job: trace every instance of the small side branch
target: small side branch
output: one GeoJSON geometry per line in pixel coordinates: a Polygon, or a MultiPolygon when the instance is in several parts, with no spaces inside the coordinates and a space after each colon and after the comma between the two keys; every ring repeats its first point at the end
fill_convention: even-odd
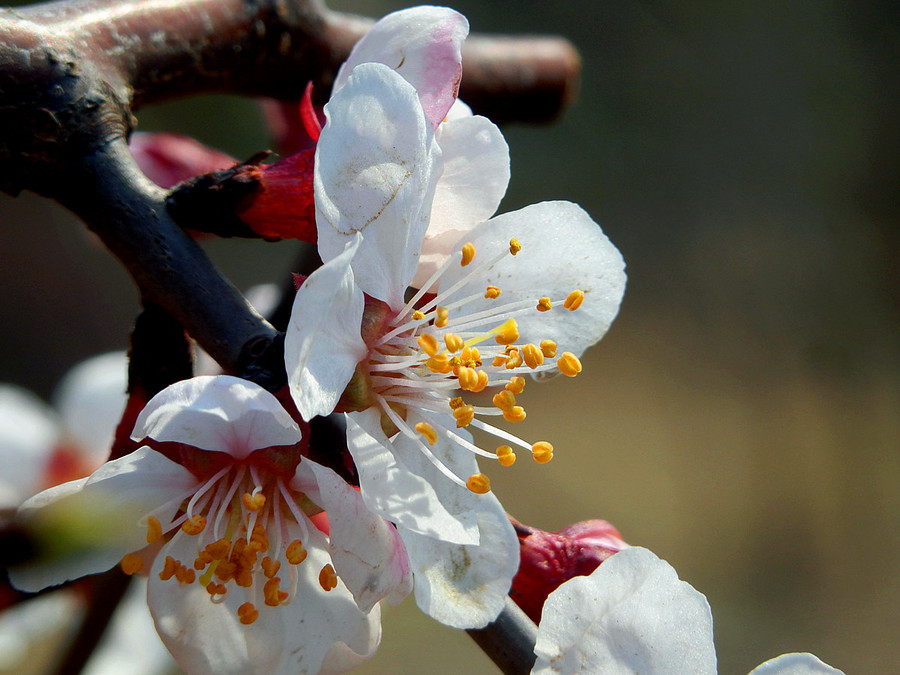
{"type": "Polygon", "coordinates": [[[515,603],[507,595],[505,608],[494,622],[482,629],[466,631],[472,638],[500,669],[506,675],[527,675],[533,667],[536,659],[534,652],[537,630],[535,625],[515,603]]]}

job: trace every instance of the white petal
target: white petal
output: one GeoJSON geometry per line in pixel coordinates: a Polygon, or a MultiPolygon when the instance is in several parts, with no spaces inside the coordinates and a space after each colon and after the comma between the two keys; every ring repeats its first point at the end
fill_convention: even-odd
{"type": "Polygon", "coordinates": [[[0,672],[6,673],[23,672],[35,672],[35,656],[60,639],[62,635],[74,633],[75,625],[83,616],[85,603],[82,595],[74,589],[70,588],[40,595],[4,608],[0,615],[0,672]]]}
{"type": "Polygon", "coordinates": [[[560,201],[538,203],[513,212],[494,217],[471,232],[467,240],[474,242],[477,253],[469,267],[452,266],[440,281],[441,288],[448,288],[471,269],[508,247],[511,238],[518,238],[524,248],[515,256],[507,256],[470,280],[459,293],[460,297],[483,292],[488,284],[499,287],[503,294],[496,300],[478,299],[466,305],[465,313],[470,314],[516,300],[526,300],[535,304],[512,314],[518,323],[521,343],[538,343],[545,338],[557,341],[560,351],[570,351],[579,355],[603,336],[618,312],[626,281],[622,256],[587,213],[575,204],[560,201]],[[585,292],[584,305],[571,313],[558,302],[550,312],[541,313],[533,309],[540,297],[550,297],[552,301],[563,300],[574,288],[585,292]]]}
{"type": "Polygon", "coordinates": [[[826,664],[813,654],[807,653],[788,653],[769,660],[754,669],[749,675],[843,675],[843,672],[826,664]]]}
{"type": "Polygon", "coordinates": [[[238,459],[244,458],[255,450],[272,446],[291,445],[301,440],[301,433],[298,426],[273,395],[252,382],[231,376],[220,375],[197,377],[177,382],[163,390],[151,399],[138,417],[132,435],[132,439],[152,438],[157,441],[180,442],[203,450],[225,452],[238,459]]]}
{"type": "Polygon", "coordinates": [[[42,487],[47,465],[59,435],[59,425],[52,409],[37,397],[26,390],[12,385],[0,385],[0,509],[14,509],[42,487]]]}
{"type": "Polygon", "coordinates": [[[368,612],[381,600],[389,596],[399,601],[412,589],[412,579],[405,550],[394,527],[385,520],[368,509],[359,493],[332,470],[303,457],[291,486],[303,492],[316,504],[327,512],[330,526],[330,552],[335,571],[353,595],[362,612],[368,612]]]}
{"type": "Polygon", "coordinates": [[[463,15],[444,7],[422,6],[394,12],[380,19],[354,47],[350,55],[338,72],[333,87],[333,93],[343,87],[353,69],[361,63],[370,62],[382,63],[395,70],[417,90],[423,108],[434,128],[441,122],[455,100],[462,72],[461,59],[461,47],[469,29],[468,22],[463,15]]]}
{"type": "Polygon", "coordinates": [[[589,576],[577,576],[563,584],[549,596],[544,606],[535,649],[537,660],[532,675],[588,673],[622,674],[645,673],[680,675],[686,673],[700,675],[716,673],[716,664],[711,612],[705,597],[679,578],[673,568],[646,549],[634,547],[620,552],[605,561],[589,576]]]}
{"type": "Polygon", "coordinates": [[[360,231],[364,238],[353,264],[356,282],[364,292],[387,303],[394,309],[402,308],[404,292],[415,272],[422,240],[428,221],[436,182],[441,170],[440,150],[433,140],[433,130],[424,115],[414,88],[388,67],[375,63],[365,63],[356,67],[345,85],[325,107],[327,122],[317,144],[314,180],[319,253],[325,262],[342,253],[349,237],[360,231]]]}
{"type": "Polygon", "coordinates": [[[120,421],[127,401],[127,384],[128,362],[125,352],[112,352],[99,355],[81,362],[68,372],[55,390],[53,400],[61,416],[65,432],[89,458],[91,469],[108,459],[116,428],[120,421]]]}
{"type": "MultiPolygon", "coordinates": [[[[364,658],[373,654],[380,638],[380,615],[377,608],[367,615],[359,610],[351,595],[341,583],[328,593],[318,583],[318,573],[330,558],[320,545],[308,545],[308,558],[297,567],[299,578],[297,593],[290,604],[270,608],[260,601],[254,603],[260,615],[253,624],[244,627],[237,618],[237,608],[249,599],[241,588],[231,587],[222,604],[214,604],[200,583],[181,584],[173,579],[161,581],[158,575],[166,555],[182,560],[196,555],[196,543],[179,532],[158,557],[150,576],[148,599],[160,636],[180,665],[189,673],[203,675],[291,675],[320,673],[325,659],[364,658]]],[[[294,524],[289,535],[299,537],[294,524]]]]}
{"type": "Polygon", "coordinates": [[[10,570],[10,579],[18,589],[32,591],[112,568],[127,553],[137,551],[146,546],[146,514],[170,502],[165,510],[157,512],[156,517],[164,526],[169,523],[180,506],[178,497],[189,493],[196,484],[196,478],[184,468],[149,448],[143,447],[125,457],[105,464],[88,478],[60,485],[35,495],[21,506],[16,520],[37,538],[44,549],[36,561],[10,570]]]}
{"type": "MultiPolygon", "coordinates": [[[[413,444],[410,439],[400,436],[388,441],[380,428],[379,412],[373,408],[365,411],[347,415],[347,431],[348,447],[359,474],[361,494],[370,509],[399,526],[429,537],[460,544],[476,544],[480,540],[477,525],[473,513],[452,513],[446,508],[430,483],[398,461],[392,453],[393,449],[413,444]]],[[[443,482],[450,482],[442,476],[443,482]]]]}
{"type": "Polygon", "coordinates": [[[342,253],[319,268],[306,280],[297,292],[285,338],[285,362],[291,394],[303,419],[308,420],[317,415],[326,415],[332,412],[352,376],[357,365],[366,355],[366,347],[359,332],[364,308],[363,292],[355,285],[351,263],[361,239],[357,236],[350,240],[342,253]]]}

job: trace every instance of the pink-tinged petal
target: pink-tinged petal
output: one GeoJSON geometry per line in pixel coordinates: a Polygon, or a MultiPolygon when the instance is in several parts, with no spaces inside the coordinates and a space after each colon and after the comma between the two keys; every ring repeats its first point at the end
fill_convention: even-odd
{"type": "Polygon", "coordinates": [[[37,397],[28,391],[12,385],[0,385],[0,509],[14,509],[40,489],[55,445],[59,435],[59,425],[53,410],[37,397]]]}
{"type": "MultiPolygon", "coordinates": [[[[316,674],[326,668],[366,658],[374,653],[380,638],[380,614],[377,607],[368,614],[361,612],[347,589],[338,581],[337,587],[326,593],[318,583],[319,571],[331,561],[320,543],[307,545],[308,557],[296,569],[299,575],[296,595],[289,604],[271,608],[260,601],[254,604],[260,615],[252,625],[244,626],[238,619],[237,608],[249,599],[242,589],[232,588],[221,603],[213,603],[203,586],[198,583],[182,584],[173,579],[161,581],[158,576],[167,555],[179,560],[196,556],[196,542],[178,532],[171,542],[159,555],[150,576],[148,599],[160,637],[183,669],[193,674],[280,675],[316,674]]],[[[296,525],[288,524],[290,538],[298,538],[300,534],[296,525]]]]}
{"type": "Polygon", "coordinates": [[[466,116],[443,123],[438,129],[435,138],[441,148],[444,164],[444,170],[437,184],[430,221],[423,243],[418,270],[412,282],[412,286],[421,287],[450,253],[454,244],[469,231],[490,218],[496,211],[506,191],[510,176],[510,164],[508,147],[499,129],[484,117],[466,116]]]}
{"type": "Polygon", "coordinates": [[[531,675],[545,675],[569,673],[597,673],[716,674],[716,662],[711,611],[705,597],[679,578],[673,568],[646,549],[635,547],[621,551],[604,562],[589,576],[578,576],[565,583],[550,595],[544,607],[535,648],[537,660],[531,675]]]}
{"type": "Polygon", "coordinates": [[[463,15],[444,7],[420,6],[394,12],[380,19],[354,47],[350,55],[337,74],[334,85],[334,92],[343,87],[353,69],[361,63],[374,62],[385,64],[403,76],[418,92],[422,107],[433,127],[437,127],[446,115],[456,98],[462,74],[461,46],[469,31],[468,21],[463,15]]]}
{"type": "Polygon", "coordinates": [[[195,176],[232,167],[238,162],[225,153],[208,147],[189,137],[165,132],[152,133],[136,132],[130,138],[129,147],[138,165],[147,177],[162,187],[168,188],[195,176]]]}
{"type": "Polygon", "coordinates": [[[483,294],[487,284],[501,288],[502,296],[496,300],[480,298],[465,305],[467,315],[516,301],[527,301],[530,307],[510,314],[517,320],[521,343],[539,343],[544,339],[555,340],[561,351],[569,351],[579,355],[588,347],[600,340],[617,314],[624,291],[626,278],[622,256],[587,213],[576,204],[557,201],[539,203],[495,217],[478,227],[465,238],[476,247],[476,257],[469,267],[452,266],[440,281],[441,288],[448,288],[481,262],[489,260],[509,246],[510,239],[517,238],[522,244],[522,250],[515,256],[508,255],[472,277],[457,295],[483,294]],[[562,301],[575,288],[586,293],[581,308],[571,312],[563,307],[562,301]],[[540,297],[548,297],[555,303],[549,312],[538,312],[534,307],[540,297]]]}
{"type": "Polygon", "coordinates": [[[135,441],[150,437],[157,441],[183,443],[203,450],[224,452],[238,459],[244,458],[255,450],[272,446],[293,445],[301,439],[301,430],[273,395],[254,383],[230,375],[197,377],[177,382],[154,396],[138,416],[132,436],[135,441]]]}
{"type": "Polygon", "coordinates": [[[184,468],[149,448],[144,447],[120,459],[106,463],[89,477],[48,489],[25,502],[18,511],[16,521],[38,541],[39,557],[32,562],[10,570],[10,580],[20,590],[32,591],[111,568],[126,554],[147,546],[147,514],[155,510],[155,517],[165,526],[170,523],[181,504],[179,498],[188,495],[196,484],[196,478],[184,468]]]}
{"type": "Polygon", "coordinates": [[[298,467],[291,487],[303,492],[328,514],[330,529],[330,543],[329,548],[335,571],[353,595],[362,612],[369,612],[380,600],[390,597],[397,603],[412,590],[412,579],[405,550],[395,528],[382,518],[369,510],[359,492],[349,485],[333,471],[304,458],[298,467]]]}
{"type": "Polygon", "coordinates": [[[343,252],[349,238],[362,232],[363,241],[353,263],[356,282],[365,293],[386,302],[394,309],[402,308],[404,293],[416,270],[423,235],[428,224],[436,182],[441,170],[440,152],[413,88],[390,68],[378,63],[364,63],[355,69],[345,85],[325,107],[327,121],[317,145],[315,172],[315,195],[319,253],[325,262],[343,252]]]}
{"type": "Polygon", "coordinates": [[[826,664],[813,654],[807,653],[787,653],[769,660],[754,669],[749,675],[843,675],[843,672],[826,664]]]}
{"type": "MultiPolygon", "coordinates": [[[[398,461],[392,452],[398,448],[418,453],[411,439],[399,435],[388,441],[380,427],[380,416],[378,410],[371,409],[347,415],[347,431],[348,447],[359,474],[361,494],[369,508],[391,522],[424,536],[458,544],[478,544],[479,532],[474,514],[467,511],[452,513],[446,508],[428,480],[398,461]]],[[[443,475],[443,481],[450,482],[443,475]]]]}
{"type": "Polygon", "coordinates": [[[363,293],[356,285],[351,265],[360,243],[360,236],[355,236],[338,256],[328,261],[305,280],[296,295],[285,339],[285,364],[292,397],[304,420],[331,413],[342,395],[358,364],[366,356],[366,347],[360,332],[364,303],[363,293]]]}

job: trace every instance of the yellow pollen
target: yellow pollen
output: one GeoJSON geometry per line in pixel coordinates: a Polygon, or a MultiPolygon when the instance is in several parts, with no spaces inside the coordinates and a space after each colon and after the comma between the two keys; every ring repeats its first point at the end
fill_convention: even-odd
{"type": "Polygon", "coordinates": [[[497,447],[496,452],[498,460],[501,466],[508,467],[515,463],[516,459],[516,455],[511,447],[507,445],[497,447]]]}
{"type": "Polygon", "coordinates": [[[524,420],[526,416],[526,413],[523,407],[516,405],[512,409],[503,411],[503,416],[506,421],[513,423],[520,422],[524,420]]]}
{"type": "Polygon", "coordinates": [[[411,316],[412,320],[419,321],[424,319],[425,318],[425,314],[419,310],[415,310],[411,316]]]}
{"type": "Polygon", "coordinates": [[[540,348],[543,355],[547,358],[552,358],[556,356],[557,352],[557,344],[552,340],[546,339],[540,342],[540,348]]]}
{"type": "Polygon", "coordinates": [[[519,339],[519,333],[517,329],[517,324],[514,318],[510,318],[500,326],[488,332],[495,334],[495,340],[497,344],[506,345],[511,345],[519,339]]]}
{"type": "Polygon", "coordinates": [[[464,349],[464,340],[460,337],[452,333],[444,333],[444,341],[449,352],[454,353],[464,349]]]}
{"type": "Polygon", "coordinates": [[[495,299],[501,295],[501,289],[492,285],[488,285],[484,297],[487,299],[495,299]]]}
{"type": "Polygon", "coordinates": [[[492,366],[497,368],[504,366],[506,362],[506,356],[502,356],[498,355],[492,361],[492,366]]]}
{"type": "Polygon", "coordinates": [[[466,483],[467,488],[474,493],[479,494],[485,494],[490,492],[490,482],[489,477],[482,473],[475,473],[469,477],[466,483]]]}
{"type": "Polygon", "coordinates": [[[463,245],[462,250],[461,266],[466,266],[471,263],[474,258],[476,251],[474,245],[470,242],[463,245]]]}
{"type": "Polygon", "coordinates": [[[465,404],[453,410],[453,415],[456,420],[456,424],[457,428],[462,428],[467,426],[474,420],[474,406],[465,404]]]}
{"type": "Polygon", "coordinates": [[[465,347],[460,356],[461,360],[469,367],[480,367],[482,364],[481,356],[479,350],[475,347],[465,347]]]}
{"type": "Polygon", "coordinates": [[[214,582],[210,582],[205,586],[206,590],[211,596],[220,595],[224,595],[227,591],[226,587],[221,584],[217,584],[214,582]]]}
{"type": "Polygon", "coordinates": [[[206,518],[202,515],[196,514],[184,522],[180,528],[188,535],[196,535],[202,532],[206,525],[206,518]]]}
{"type": "Polygon", "coordinates": [[[242,502],[245,508],[250,511],[256,511],[262,508],[266,502],[266,498],[264,494],[260,493],[251,494],[245,492],[242,496],[242,502]]]}
{"type": "Polygon", "coordinates": [[[539,299],[537,304],[536,309],[541,312],[546,312],[552,309],[552,304],[549,297],[543,297],[539,299]]]}
{"type": "Polygon", "coordinates": [[[162,530],[161,525],[158,519],[150,515],[147,520],[147,526],[148,530],[146,540],[149,545],[158,541],[162,538],[162,530]]]}
{"type": "Polygon", "coordinates": [[[460,366],[457,370],[457,374],[459,381],[460,387],[465,390],[475,392],[479,392],[486,388],[489,378],[486,372],[463,366],[460,366]]]}
{"type": "Polygon", "coordinates": [[[526,381],[524,377],[519,376],[511,377],[510,382],[505,385],[505,389],[515,395],[521,394],[524,390],[526,381]]]}
{"type": "Polygon", "coordinates": [[[511,254],[515,255],[522,250],[522,245],[517,238],[512,238],[509,243],[509,249],[511,254]]]}
{"type": "Polygon", "coordinates": [[[266,577],[270,579],[276,575],[280,568],[281,564],[277,561],[273,561],[270,557],[266,556],[261,562],[261,566],[266,577]]]}
{"type": "Polygon", "coordinates": [[[433,357],[439,352],[439,345],[436,338],[430,334],[423,334],[418,337],[417,342],[420,347],[428,356],[433,357]]]}
{"type": "Polygon", "coordinates": [[[247,625],[251,624],[258,618],[259,612],[252,603],[246,602],[239,607],[236,614],[238,615],[242,624],[247,625]]]}
{"type": "MultiPolygon", "coordinates": [[[[504,411],[511,410],[515,405],[515,395],[510,391],[505,389],[493,396],[492,401],[497,408],[504,411]]],[[[501,447],[507,447],[506,445],[501,447]]]]}
{"type": "Polygon", "coordinates": [[[557,361],[557,364],[560,372],[569,377],[574,377],[582,371],[582,365],[579,359],[572,352],[564,352],[557,361]]]}
{"type": "Polygon", "coordinates": [[[193,583],[195,579],[195,571],[191,569],[179,564],[175,572],[175,578],[179,583],[188,584],[193,583]]]}
{"type": "Polygon", "coordinates": [[[446,374],[450,372],[453,368],[450,357],[446,354],[435,354],[425,362],[425,366],[434,373],[446,374]]]}
{"type": "Polygon", "coordinates": [[[570,311],[574,311],[580,307],[584,300],[585,295],[583,291],[576,289],[568,295],[564,302],[564,307],[570,311]]]}
{"type": "Polygon", "coordinates": [[[300,540],[293,540],[288,546],[285,552],[285,557],[290,564],[294,565],[298,565],[304,561],[308,554],[304,548],[300,540]]]}
{"type": "Polygon", "coordinates": [[[326,592],[331,590],[337,586],[337,577],[331,564],[326,564],[319,573],[319,582],[321,586],[326,592]]]}
{"type": "Polygon", "coordinates": [[[448,324],[449,318],[449,311],[447,307],[441,306],[436,307],[436,314],[434,322],[435,327],[439,328],[443,328],[448,324]]]}
{"type": "Polygon", "coordinates": [[[506,369],[514,369],[519,367],[523,364],[523,359],[520,350],[516,347],[507,347],[507,360],[505,366],[506,369]]]}
{"type": "Polygon", "coordinates": [[[548,442],[544,441],[540,441],[532,444],[532,451],[534,460],[540,464],[544,464],[550,461],[553,457],[553,446],[548,442]]]}
{"type": "Polygon", "coordinates": [[[214,560],[223,560],[227,558],[231,548],[231,542],[227,539],[223,538],[206,546],[205,551],[214,560]]]}
{"type": "Polygon", "coordinates": [[[529,368],[534,369],[543,364],[544,356],[540,349],[532,343],[530,343],[523,346],[521,350],[524,361],[529,368]]]}
{"type": "Polygon", "coordinates": [[[430,445],[434,445],[438,438],[437,434],[432,425],[426,422],[420,422],[415,425],[415,430],[424,436],[430,445]]]}
{"type": "Polygon", "coordinates": [[[288,597],[288,593],[281,591],[279,587],[280,583],[280,579],[276,577],[271,579],[270,579],[264,584],[263,593],[266,605],[274,607],[283,603],[288,597]]]}
{"type": "Polygon", "coordinates": [[[143,560],[140,555],[133,553],[129,553],[123,557],[120,564],[122,571],[127,575],[132,575],[140,572],[143,566],[143,560]]]}
{"type": "Polygon", "coordinates": [[[164,569],[159,574],[159,578],[163,581],[170,579],[174,576],[180,564],[174,560],[171,556],[166,556],[164,563],[164,569]]]}

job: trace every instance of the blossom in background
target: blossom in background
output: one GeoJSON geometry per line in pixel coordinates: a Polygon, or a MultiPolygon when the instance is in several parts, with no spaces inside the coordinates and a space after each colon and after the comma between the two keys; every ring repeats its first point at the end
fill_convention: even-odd
{"type": "Polygon", "coordinates": [[[193,138],[178,134],[166,132],[134,132],[129,139],[129,148],[142,172],[155,183],[164,188],[170,188],[186,180],[205,173],[227,169],[237,164],[236,160],[225,153],[208,147],[193,138]]]}
{"type": "Polygon", "coordinates": [[[149,572],[148,603],[159,634],[180,665],[192,673],[291,673],[346,669],[374,652],[380,637],[378,600],[402,598],[410,589],[408,562],[394,528],[365,508],[358,493],[330,470],[302,457],[301,430],[272,395],[252,383],[229,376],[198,377],[176,383],[153,397],[138,418],[133,437],[152,443],[103,466],[88,478],[51,488],[24,503],[17,516],[21,525],[63,547],[63,555],[47,555],[31,564],[10,570],[11,581],[22,590],[34,590],[121,564],[127,573],[149,572]],[[330,514],[330,536],[319,532],[308,517],[324,509],[330,514]],[[59,543],[52,539],[65,530],[68,540],[59,543]]]}
{"type": "MultiPolygon", "coordinates": [[[[715,674],[716,666],[712,614],[706,598],[678,577],[675,569],[646,549],[635,546],[619,552],[604,562],[589,576],[577,576],[561,585],[546,601],[535,647],[537,661],[531,675],[573,675],[577,673],[602,673],[612,675],[643,673],[658,675],[691,673],[696,675],[715,674]]],[[[829,667],[811,654],[786,654],[767,662],[752,671],[751,675],[841,675],[841,671],[829,667]]]]}

